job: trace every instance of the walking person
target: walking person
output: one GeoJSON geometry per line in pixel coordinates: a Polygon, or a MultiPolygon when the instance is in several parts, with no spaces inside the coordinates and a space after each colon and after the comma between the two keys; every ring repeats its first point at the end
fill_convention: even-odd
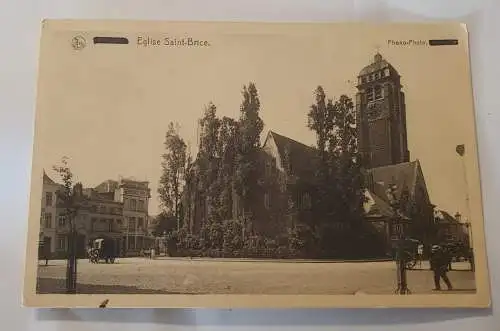
{"type": "Polygon", "coordinates": [[[448,269],[449,259],[447,255],[443,249],[437,245],[433,245],[431,251],[431,255],[430,260],[431,270],[433,271],[435,287],[434,290],[438,291],[441,290],[440,281],[442,278],[447,286],[448,290],[452,290],[453,288],[451,283],[447,275],[448,269]]]}
{"type": "Polygon", "coordinates": [[[424,258],[424,245],[422,244],[418,244],[417,249],[417,254],[418,262],[420,269],[422,266],[422,262],[424,258]]]}

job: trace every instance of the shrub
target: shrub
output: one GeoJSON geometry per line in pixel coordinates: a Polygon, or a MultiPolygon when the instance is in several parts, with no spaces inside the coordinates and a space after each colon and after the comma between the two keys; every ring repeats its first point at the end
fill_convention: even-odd
{"type": "Polygon", "coordinates": [[[243,247],[242,230],[243,232],[242,223],[238,220],[228,220],[223,222],[223,247],[224,251],[228,252],[240,249],[243,247]]]}

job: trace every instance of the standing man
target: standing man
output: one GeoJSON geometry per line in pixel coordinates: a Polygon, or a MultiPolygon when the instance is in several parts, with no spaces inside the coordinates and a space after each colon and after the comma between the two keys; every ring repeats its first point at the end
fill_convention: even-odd
{"type": "Polygon", "coordinates": [[[417,247],[417,254],[419,266],[422,267],[422,262],[424,258],[424,245],[420,243],[419,243],[417,247]]]}
{"type": "Polygon", "coordinates": [[[448,259],[447,255],[441,247],[437,245],[433,245],[431,250],[430,265],[434,275],[434,280],[435,286],[434,290],[438,291],[441,290],[440,281],[441,277],[447,286],[448,290],[452,290],[453,288],[451,283],[447,275],[449,259],[448,259]]]}

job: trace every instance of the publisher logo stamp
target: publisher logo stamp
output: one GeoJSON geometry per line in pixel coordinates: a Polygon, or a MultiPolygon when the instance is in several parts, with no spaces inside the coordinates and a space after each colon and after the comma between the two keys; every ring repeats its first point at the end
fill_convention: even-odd
{"type": "Polygon", "coordinates": [[[74,50],[82,50],[86,45],[86,41],[84,37],[80,36],[76,36],[72,39],[71,44],[74,50]]]}

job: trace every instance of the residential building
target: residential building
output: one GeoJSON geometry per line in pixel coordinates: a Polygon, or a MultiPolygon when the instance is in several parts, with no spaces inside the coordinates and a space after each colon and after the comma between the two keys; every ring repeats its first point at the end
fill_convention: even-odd
{"type": "Polygon", "coordinates": [[[123,248],[127,255],[138,255],[141,250],[149,248],[152,243],[152,239],[148,231],[149,215],[149,201],[151,194],[148,181],[139,181],[132,179],[122,178],[118,181],[109,180],[102,183],[95,188],[97,192],[107,193],[113,196],[114,201],[121,203],[123,206],[122,240],[123,248]]]}
{"type": "MultiPolygon", "coordinates": [[[[76,215],[74,219],[74,225],[77,233],[76,242],[77,256],[81,258],[86,256],[87,247],[97,238],[109,238],[115,242],[117,252],[122,256],[138,255],[142,249],[149,248],[153,239],[148,232],[148,208],[150,193],[147,182],[136,181],[129,179],[122,179],[118,181],[107,180],[94,188],[85,188],[80,184],[76,184],[74,188],[75,194],[80,196],[76,215]]],[[[41,242],[50,247],[51,257],[62,258],[66,257],[68,249],[68,236],[70,232],[70,223],[66,215],[66,210],[57,202],[56,193],[63,186],[56,183],[44,172],[40,237],[41,242]]]]}
{"type": "Polygon", "coordinates": [[[56,240],[57,216],[58,212],[57,203],[57,192],[62,186],[53,181],[44,171],[43,174],[43,179],[41,203],[40,228],[39,235],[41,243],[50,248],[50,252],[55,252],[56,248],[58,244],[56,240]]]}

